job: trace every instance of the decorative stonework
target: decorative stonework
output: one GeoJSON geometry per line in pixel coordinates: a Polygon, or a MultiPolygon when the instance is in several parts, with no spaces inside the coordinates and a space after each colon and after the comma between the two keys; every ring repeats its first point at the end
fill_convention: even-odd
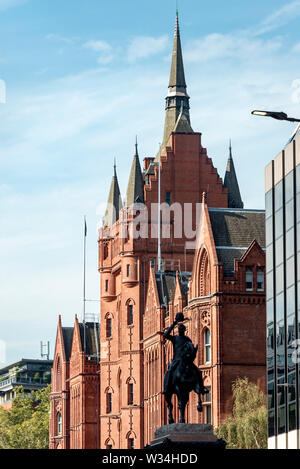
{"type": "Polygon", "coordinates": [[[211,316],[210,312],[206,311],[203,311],[201,314],[200,318],[202,326],[205,327],[210,327],[211,321],[211,316]]]}

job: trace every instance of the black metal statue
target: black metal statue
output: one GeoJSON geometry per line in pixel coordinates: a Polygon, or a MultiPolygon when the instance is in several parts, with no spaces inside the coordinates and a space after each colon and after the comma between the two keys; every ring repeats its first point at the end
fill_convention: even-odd
{"type": "Polygon", "coordinates": [[[200,413],[203,410],[201,396],[209,392],[203,385],[202,372],[194,363],[198,349],[198,344],[195,348],[189,337],[185,336],[186,327],[182,323],[184,318],[182,313],[178,313],[174,322],[163,335],[164,338],[171,341],[173,345],[174,354],[173,359],[164,377],[164,388],[163,392],[167,403],[169,414],[169,424],[174,423],[173,414],[172,395],[177,394],[180,413],[180,423],[185,423],[184,415],[190,392],[195,391],[198,396],[198,404],[197,409],[200,413]],[[172,331],[179,322],[178,329],[178,335],[171,335],[172,331]]]}

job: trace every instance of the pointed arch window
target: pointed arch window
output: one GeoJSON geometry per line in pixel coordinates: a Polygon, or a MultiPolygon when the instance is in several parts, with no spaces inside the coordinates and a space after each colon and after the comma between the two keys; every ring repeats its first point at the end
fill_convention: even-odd
{"type": "Polygon", "coordinates": [[[199,279],[200,283],[199,288],[199,296],[202,297],[209,296],[211,292],[210,271],[210,267],[209,258],[206,250],[204,248],[203,253],[201,259],[200,266],[199,279]]]}
{"type": "Polygon", "coordinates": [[[106,397],[106,413],[108,414],[112,413],[112,396],[111,392],[107,392],[106,397]]]}
{"type": "Polygon", "coordinates": [[[112,320],[109,316],[107,319],[106,317],[106,336],[107,338],[111,338],[112,336],[112,320]]]}

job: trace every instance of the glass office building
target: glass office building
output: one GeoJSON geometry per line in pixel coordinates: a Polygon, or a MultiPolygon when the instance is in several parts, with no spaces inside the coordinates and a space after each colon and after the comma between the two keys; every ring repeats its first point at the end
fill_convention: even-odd
{"type": "Polygon", "coordinates": [[[267,259],[266,264],[267,286],[267,368],[268,378],[268,417],[269,449],[299,449],[299,408],[300,386],[299,366],[300,352],[299,344],[300,334],[300,186],[300,135],[297,135],[294,139],[266,168],[266,233],[267,259]]]}

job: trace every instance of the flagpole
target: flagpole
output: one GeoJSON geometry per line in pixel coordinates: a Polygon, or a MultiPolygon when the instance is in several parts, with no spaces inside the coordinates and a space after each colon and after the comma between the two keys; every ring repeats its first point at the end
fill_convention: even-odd
{"type": "Polygon", "coordinates": [[[83,320],[84,338],[84,342],[83,347],[85,353],[86,350],[86,325],[85,321],[86,311],[85,313],[86,305],[86,241],[87,233],[86,216],[84,216],[84,249],[83,270],[83,320]]]}

